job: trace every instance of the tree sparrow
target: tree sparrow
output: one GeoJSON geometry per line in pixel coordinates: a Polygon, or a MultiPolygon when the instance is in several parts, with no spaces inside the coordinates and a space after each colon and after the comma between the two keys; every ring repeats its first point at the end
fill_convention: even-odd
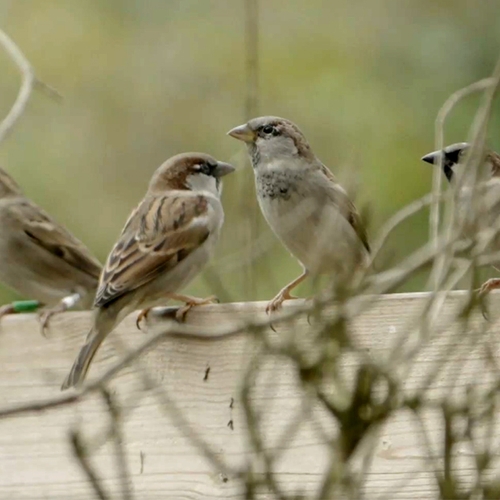
{"type": "Polygon", "coordinates": [[[305,137],[296,125],[290,121],[279,117],[266,116],[254,119],[229,131],[228,135],[246,142],[255,174],[258,201],[264,216],[273,231],[292,254],[301,263],[303,270],[301,275],[283,288],[269,303],[266,309],[268,313],[279,308],[284,301],[295,298],[290,294],[291,290],[304,280],[308,274],[316,275],[327,274],[334,276],[340,284],[349,279],[356,268],[366,263],[370,248],[358,212],[345,191],[337,182],[333,175],[314,154],[305,137]]]}
{"type": "MultiPolygon", "coordinates": [[[[478,168],[475,186],[480,204],[479,208],[482,212],[481,221],[484,226],[490,228],[496,227],[497,234],[500,230],[499,224],[500,206],[500,155],[494,151],[488,150],[484,154],[484,161],[478,168]]],[[[450,145],[444,148],[442,152],[436,151],[429,153],[421,158],[422,161],[432,164],[440,165],[443,158],[442,165],[443,171],[451,186],[455,188],[457,178],[466,174],[462,167],[464,167],[467,153],[470,147],[468,143],[463,142],[450,145]]],[[[457,212],[458,217],[464,222],[464,236],[471,237],[477,230],[477,223],[475,219],[475,214],[470,211],[470,205],[465,205],[465,197],[470,195],[470,186],[465,178],[461,184],[461,188],[456,200],[457,212]]],[[[500,279],[494,278],[485,282],[480,289],[480,295],[500,287],[500,279]]],[[[500,236],[497,235],[488,246],[491,250],[500,247],[500,236]]],[[[497,266],[492,266],[496,269],[500,270],[497,266]]]]}
{"type": "Polygon", "coordinates": [[[82,383],[97,350],[108,334],[123,318],[136,309],[143,308],[138,320],[144,317],[150,309],[170,299],[186,302],[186,306],[180,310],[179,317],[183,317],[190,307],[211,302],[214,298],[202,299],[178,294],[202,269],[209,260],[223,224],[224,214],[220,198],[222,177],[234,171],[233,165],[218,161],[209,155],[200,153],[186,153],[172,157],[159,167],[153,175],[144,198],[130,216],[108,258],[100,280],[94,304],[95,312],[93,326],[70,371],[62,386],[62,390],[82,383]]]}
{"type": "MultiPolygon", "coordinates": [[[[90,306],[97,286],[101,269],[101,265],[83,244],[39,207],[24,196],[19,186],[7,172],[0,168],[0,225],[2,229],[0,233],[0,281],[26,297],[36,300],[49,307],[54,307],[41,314],[42,329],[44,329],[51,315],[64,310],[82,300],[90,306]]],[[[12,306],[3,306],[0,311],[0,316],[13,311],[12,306]]]]}

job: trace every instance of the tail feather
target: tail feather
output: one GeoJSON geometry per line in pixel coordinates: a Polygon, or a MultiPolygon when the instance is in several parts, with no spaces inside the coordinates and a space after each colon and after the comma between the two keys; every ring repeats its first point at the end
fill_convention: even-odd
{"type": "Polygon", "coordinates": [[[83,382],[90,366],[90,364],[98,349],[106,336],[93,329],[89,333],[86,343],[81,349],[68,375],[61,386],[61,390],[65,390],[72,387],[80,386],[83,382]]]}

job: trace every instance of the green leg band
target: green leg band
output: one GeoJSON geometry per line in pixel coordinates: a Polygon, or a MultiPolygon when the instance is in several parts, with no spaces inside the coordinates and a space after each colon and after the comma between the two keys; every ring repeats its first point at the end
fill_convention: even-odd
{"type": "Polygon", "coordinates": [[[37,310],[42,305],[39,301],[35,300],[27,300],[25,301],[16,301],[12,303],[13,310],[15,313],[28,312],[32,312],[37,310]]]}

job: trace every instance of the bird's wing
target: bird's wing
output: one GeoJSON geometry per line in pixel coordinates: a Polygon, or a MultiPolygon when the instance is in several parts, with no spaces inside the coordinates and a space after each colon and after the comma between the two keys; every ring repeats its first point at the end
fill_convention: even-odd
{"type": "Polygon", "coordinates": [[[488,158],[491,164],[491,169],[492,169],[491,173],[492,177],[500,177],[500,155],[494,151],[490,151],[488,154],[488,158]]]}
{"type": "Polygon", "coordinates": [[[51,218],[48,214],[25,198],[16,201],[8,206],[9,216],[14,220],[16,220],[19,227],[29,239],[41,248],[49,252],[54,256],[61,259],[71,266],[81,271],[86,274],[98,279],[101,272],[101,264],[94,258],[86,247],[68,231],[51,218]]]}
{"type": "Polygon", "coordinates": [[[202,244],[209,236],[211,215],[207,199],[202,195],[167,194],[159,196],[147,196],[132,213],[127,222],[119,239],[110,253],[103,271],[94,304],[96,308],[105,305],[126,293],[145,284],[176,265],[202,244]]]}
{"type": "Polygon", "coordinates": [[[340,185],[333,174],[325,165],[321,164],[320,169],[321,173],[329,180],[329,190],[331,190],[331,194],[330,198],[336,203],[339,208],[339,212],[344,216],[353,228],[366,250],[370,253],[370,248],[366,230],[362,222],[360,215],[353,202],[351,201],[346,192],[340,185]]]}

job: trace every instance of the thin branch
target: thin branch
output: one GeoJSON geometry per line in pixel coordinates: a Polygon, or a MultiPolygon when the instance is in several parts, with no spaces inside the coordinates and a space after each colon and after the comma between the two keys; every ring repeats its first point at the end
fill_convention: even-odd
{"type": "Polygon", "coordinates": [[[373,262],[389,237],[395,229],[408,219],[422,210],[433,202],[434,198],[433,194],[428,194],[412,202],[404,207],[391,217],[384,225],[379,232],[379,234],[372,246],[372,250],[370,256],[371,262],[373,262]]]}
{"type": "MultiPolygon", "coordinates": [[[[490,77],[473,83],[453,93],[445,102],[438,113],[435,124],[435,147],[437,151],[442,151],[444,147],[444,125],[448,116],[456,105],[462,100],[468,96],[476,92],[481,91],[486,89],[494,84],[494,79],[490,77]]],[[[439,230],[439,198],[441,194],[442,184],[442,171],[444,158],[441,155],[440,160],[439,168],[434,169],[433,174],[433,191],[434,198],[431,205],[429,225],[430,225],[430,240],[436,240],[439,230]]]]}
{"type": "MultiPolygon", "coordinates": [[[[243,0],[245,11],[245,38],[246,60],[246,87],[245,110],[245,119],[248,120],[257,116],[258,110],[259,86],[259,25],[258,0],[243,0]]],[[[257,284],[257,270],[255,261],[252,259],[253,249],[252,244],[258,238],[260,222],[260,213],[256,208],[255,199],[251,204],[246,206],[246,211],[251,207],[253,209],[248,211],[248,231],[246,237],[246,258],[248,262],[247,270],[245,278],[246,288],[249,297],[255,297],[257,284]]],[[[247,190],[247,184],[245,184],[243,189],[247,190]]],[[[253,175],[249,170],[248,176],[253,175]]]]}
{"type": "MultiPolygon", "coordinates": [[[[261,351],[254,354],[251,361],[248,366],[244,378],[244,382],[240,392],[241,401],[247,425],[247,429],[248,437],[252,447],[250,457],[254,452],[261,461],[264,468],[264,483],[278,500],[286,500],[286,497],[280,488],[273,473],[273,461],[271,456],[268,452],[260,428],[260,415],[255,409],[251,400],[251,393],[254,387],[257,376],[264,358],[264,348],[261,351]]],[[[251,464],[247,466],[248,472],[246,475],[246,487],[247,491],[254,491],[258,485],[255,480],[255,473],[251,464]]]]}
{"type": "MultiPolygon", "coordinates": [[[[438,114],[436,121],[436,146],[440,152],[444,146],[443,132],[445,120],[453,108],[460,100],[474,92],[484,90],[485,94],[484,101],[477,112],[473,126],[471,151],[468,158],[466,171],[473,170],[468,175],[473,186],[480,159],[478,152],[484,148],[485,132],[493,101],[500,83],[500,58],[496,65],[492,77],[474,83],[454,93],[445,103],[438,114]],[[474,158],[476,161],[473,169],[470,168],[474,158]]],[[[434,170],[433,185],[433,192],[435,199],[431,205],[430,223],[431,231],[431,241],[437,244],[437,236],[439,232],[439,196],[441,192],[442,170],[442,164],[444,160],[444,155],[440,155],[440,168],[434,170]]],[[[434,290],[438,290],[452,260],[447,251],[437,255],[430,278],[434,290]]],[[[452,233],[458,229],[454,226],[455,212],[452,205],[447,221],[445,233],[449,242],[453,238],[452,233]]],[[[460,190],[461,185],[457,185],[455,191],[460,190]]],[[[461,176],[461,184],[466,176],[461,176]]]]}
{"type": "Polygon", "coordinates": [[[77,459],[82,469],[96,494],[100,500],[110,500],[111,497],[106,493],[102,485],[102,481],[94,470],[90,463],[86,449],[82,442],[80,433],[76,431],[72,431],[70,435],[70,439],[74,455],[77,459]]]}
{"type": "MultiPolygon", "coordinates": [[[[228,466],[223,461],[217,453],[200,437],[199,433],[188,424],[184,414],[169,395],[163,385],[156,383],[154,379],[150,374],[148,369],[140,359],[136,359],[136,366],[138,369],[138,375],[144,386],[144,391],[151,391],[158,401],[160,409],[166,417],[170,418],[174,424],[184,435],[205,457],[219,472],[235,474],[235,472],[228,466]]],[[[114,338],[113,341],[118,350],[122,353],[135,354],[129,351],[119,339],[114,338]]]]}
{"type": "Polygon", "coordinates": [[[247,86],[245,112],[246,119],[250,119],[256,116],[258,111],[259,83],[259,49],[258,45],[259,39],[259,27],[258,4],[258,0],[244,0],[246,13],[245,17],[246,23],[245,34],[246,32],[246,49],[247,53],[246,64],[246,76],[247,86]]]}
{"type": "Polygon", "coordinates": [[[18,68],[22,77],[22,83],[17,97],[11,109],[8,114],[0,123],[0,143],[9,135],[15,125],[22,115],[25,109],[31,94],[35,87],[39,87],[50,95],[55,98],[62,98],[56,90],[40,81],[36,76],[32,66],[19,48],[14,42],[4,31],[0,29],[0,44],[18,68]]]}
{"type": "Polygon", "coordinates": [[[102,388],[102,394],[107,406],[112,422],[113,434],[112,436],[114,441],[117,466],[119,473],[121,485],[121,492],[123,500],[133,500],[134,497],[132,487],[133,484],[130,475],[127,459],[126,450],[124,444],[124,439],[122,427],[122,413],[120,409],[109,392],[102,388]]]}
{"type": "MultiPolygon", "coordinates": [[[[326,307],[332,304],[332,296],[327,296],[313,304],[306,301],[292,309],[286,309],[264,320],[244,322],[238,325],[213,329],[205,329],[204,333],[200,333],[200,329],[186,325],[169,324],[168,329],[151,337],[123,359],[115,363],[96,381],[85,386],[78,393],[46,399],[42,401],[25,403],[7,408],[0,408],[0,419],[19,414],[43,411],[75,403],[91,393],[101,390],[102,386],[113,378],[118,373],[145,352],[158,344],[165,338],[172,336],[186,336],[204,340],[218,338],[251,332],[255,334],[269,328],[271,324],[275,325],[289,321],[299,316],[312,312],[315,307],[326,307]]],[[[382,293],[386,293],[398,286],[414,273],[429,263],[445,247],[441,245],[434,248],[424,247],[408,257],[400,267],[369,277],[368,281],[371,285],[366,289],[367,293],[373,295],[356,296],[346,301],[342,308],[336,308],[335,314],[352,318],[357,316],[371,304],[382,293]]]]}

